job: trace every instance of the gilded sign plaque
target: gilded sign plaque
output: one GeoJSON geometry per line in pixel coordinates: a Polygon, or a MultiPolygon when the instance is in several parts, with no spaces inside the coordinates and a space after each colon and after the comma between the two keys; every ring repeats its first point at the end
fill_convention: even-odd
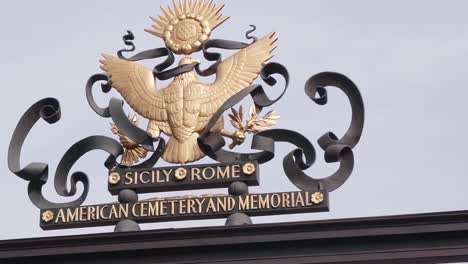
{"type": "Polygon", "coordinates": [[[111,194],[118,194],[120,190],[127,189],[131,189],[138,193],[158,192],[197,189],[220,188],[227,187],[234,182],[243,182],[250,186],[259,186],[258,169],[255,161],[239,162],[219,164],[199,165],[195,165],[180,167],[167,167],[144,169],[134,169],[130,168],[116,169],[110,173],[108,187],[111,194]]]}
{"type": "Polygon", "coordinates": [[[93,205],[67,208],[48,209],[42,212],[41,227],[46,230],[70,227],[85,227],[115,224],[124,219],[130,219],[140,223],[151,222],[162,222],[166,221],[223,218],[237,212],[246,213],[251,216],[258,216],[274,214],[283,214],[328,211],[328,205],[323,202],[324,194],[320,192],[311,193],[307,192],[284,192],[280,193],[247,194],[239,195],[192,196],[144,200],[136,203],[120,203],[93,205]],[[318,195],[322,198],[317,199],[318,195]]]}
{"type": "MultiPolygon", "coordinates": [[[[226,225],[252,224],[251,216],[328,211],[329,193],[343,185],[350,176],[354,166],[353,148],[358,144],[364,125],[364,103],[357,87],[347,76],[332,72],[321,72],[307,79],[304,89],[306,96],[319,106],[327,103],[327,87],[332,86],[341,90],[348,98],[352,109],[352,119],[348,131],[340,137],[329,131],[318,139],[318,145],[324,152],[325,161],[339,163],[337,171],[326,177],[311,177],[306,172],[316,161],[316,151],[310,140],[299,132],[278,126],[279,114],[270,107],[283,97],[289,84],[290,74],[282,64],[272,61],[280,33],[271,32],[257,38],[254,25],[245,34],[246,42],[213,38],[216,29],[229,19],[221,13],[224,6],[209,0],[181,0],[162,8],[162,14],[152,17],[152,26],[145,31],[160,39],[164,46],[143,51],[127,56],[136,50],[133,33],[129,31],[122,37],[126,47],[113,54],[103,54],[99,64],[103,72],[91,76],[86,84],[86,98],[92,110],[103,118],[110,118],[113,138],[99,135],[87,137],[73,144],[65,153],[58,164],[54,178],[54,188],[60,196],[74,197],[67,202],[51,202],[43,196],[43,187],[50,177],[48,163],[34,162],[21,167],[21,150],[26,137],[40,118],[51,124],[61,120],[61,108],[57,99],[45,98],[32,105],[21,118],[13,134],[8,152],[8,166],[13,173],[28,182],[28,194],[32,203],[40,209],[40,225],[44,230],[52,229],[114,225],[116,231],[134,231],[140,229],[139,223],[227,217],[226,225]],[[82,156],[93,150],[102,150],[110,154],[103,163],[109,172],[98,179],[107,182],[110,193],[117,196],[118,202],[95,205],[84,205],[89,189],[88,175],[80,171],[71,173],[71,169],[82,156]],[[260,186],[260,167],[274,158],[278,167],[268,179],[285,176],[299,191],[275,193],[249,193],[249,186],[260,186]],[[226,193],[194,196],[161,197],[144,200],[139,199],[138,194],[211,188],[227,188],[226,193]],[[105,94],[114,88],[123,99],[111,97],[108,104],[101,108],[94,98],[97,86],[105,94]],[[294,146],[281,162],[275,158],[275,146],[279,141],[294,146]],[[236,148],[247,140],[251,141],[250,150],[244,153],[236,148]],[[140,61],[158,59],[159,63],[152,68],[145,67],[140,61]],[[234,51],[227,59],[212,49],[234,51]],[[281,90],[276,98],[269,97],[267,91],[272,88],[281,90]],[[252,100],[246,109],[240,104],[243,99],[252,100]],[[200,163],[202,157],[214,160],[210,164],[200,163]],[[83,184],[83,193],[77,194],[77,183],[83,184]],[[213,82],[205,82],[203,77],[213,76],[213,82]],[[124,104],[128,105],[135,113],[125,111],[124,104]],[[160,159],[168,162],[171,166],[161,166],[160,159]],[[168,86],[162,87],[162,80],[167,80],[168,86]],[[147,126],[141,129],[140,124],[147,122],[147,126]],[[280,84],[277,78],[285,79],[280,84]]],[[[299,112],[305,123],[309,122],[306,108],[299,112]]]]}

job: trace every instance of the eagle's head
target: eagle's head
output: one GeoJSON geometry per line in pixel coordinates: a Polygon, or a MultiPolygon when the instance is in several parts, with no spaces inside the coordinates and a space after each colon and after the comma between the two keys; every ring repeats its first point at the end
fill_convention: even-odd
{"type": "MultiPolygon", "coordinates": [[[[184,87],[193,82],[197,80],[195,69],[193,66],[190,70],[177,75],[174,80],[174,81],[178,82],[182,87],[184,87]]],[[[199,60],[189,57],[185,57],[180,60],[180,61],[178,65],[180,66],[193,64],[195,63],[199,64],[200,62],[199,60]]]]}
{"type": "Polygon", "coordinates": [[[199,63],[201,62],[197,59],[189,57],[185,57],[181,59],[179,63],[179,66],[187,64],[198,63],[199,63]]]}

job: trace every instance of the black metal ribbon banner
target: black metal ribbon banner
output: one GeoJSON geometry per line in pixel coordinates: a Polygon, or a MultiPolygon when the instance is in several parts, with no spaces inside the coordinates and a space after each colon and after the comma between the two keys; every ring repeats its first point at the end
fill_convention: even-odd
{"type": "MultiPolygon", "coordinates": [[[[326,133],[318,139],[318,144],[324,151],[325,161],[330,163],[339,162],[339,167],[336,172],[326,177],[314,178],[304,172],[315,163],[316,152],[312,143],[304,136],[296,131],[285,129],[270,129],[254,134],[251,147],[254,152],[248,153],[233,152],[223,148],[226,144],[222,136],[210,130],[226,110],[237,104],[249,95],[258,109],[271,106],[283,97],[289,85],[289,73],[283,65],[271,61],[261,68],[260,76],[267,86],[274,87],[277,83],[274,74],[284,79],[284,86],[279,96],[273,99],[267,96],[265,85],[255,84],[248,86],[226,101],[210,119],[207,126],[199,135],[198,142],[201,149],[205,154],[216,161],[224,163],[248,161],[254,161],[260,165],[275,158],[275,142],[288,142],[295,148],[283,158],[283,170],[290,181],[303,192],[312,192],[322,190],[327,193],[339,188],[348,178],[353,170],[354,158],[352,149],[357,145],[363,130],[364,120],[364,109],[363,100],[357,86],[348,78],[342,74],[331,72],[322,72],[310,77],[305,84],[305,94],[317,105],[326,105],[328,98],[326,88],[331,86],[339,89],[348,97],[352,111],[352,118],[347,131],[341,138],[331,132],[326,133]]],[[[75,196],[77,183],[83,183],[83,192],[75,200],[64,203],[54,203],[46,199],[41,192],[48,179],[48,163],[32,162],[23,167],[20,164],[22,147],[25,139],[40,118],[51,124],[60,120],[60,103],[55,98],[45,98],[32,105],[21,118],[13,134],[8,151],[8,165],[10,170],[19,177],[29,182],[28,189],[29,199],[40,209],[80,206],[85,200],[89,189],[89,182],[85,172],[70,172],[74,164],[86,153],[93,150],[102,150],[110,154],[104,164],[109,171],[127,167],[118,163],[117,158],[124,152],[121,144],[116,140],[103,136],[90,136],[75,143],[67,150],[58,165],[54,179],[54,185],[57,193],[62,196],[69,197],[75,196]]],[[[242,42],[218,39],[210,39],[201,46],[204,58],[214,63],[202,70],[199,63],[178,66],[168,69],[175,63],[174,54],[166,47],[141,52],[126,58],[124,54],[135,50],[133,33],[129,31],[123,38],[124,42],[129,48],[117,51],[118,57],[130,61],[137,61],[151,59],[165,59],[153,68],[154,79],[165,80],[195,69],[200,76],[209,76],[215,74],[217,67],[222,60],[222,54],[208,51],[213,48],[228,50],[242,49],[252,44],[242,42]]],[[[86,85],[86,95],[89,105],[99,116],[111,119],[122,133],[152,153],[150,157],[138,164],[131,167],[137,169],[153,167],[161,156],[165,146],[164,138],[158,138],[156,147],[154,140],[147,132],[130,122],[123,109],[124,101],[112,97],[106,107],[99,107],[94,98],[93,90],[97,83],[101,83],[101,92],[108,93],[112,87],[112,80],[105,74],[97,74],[90,77],[86,85]]],[[[249,35],[256,29],[253,25],[245,36],[254,42],[258,39],[249,35]]]]}

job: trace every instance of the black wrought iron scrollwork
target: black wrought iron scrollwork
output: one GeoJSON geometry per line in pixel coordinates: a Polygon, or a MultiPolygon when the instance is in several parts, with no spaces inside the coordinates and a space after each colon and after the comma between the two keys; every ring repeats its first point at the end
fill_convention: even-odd
{"type": "MultiPolygon", "coordinates": [[[[275,142],[288,142],[298,147],[283,158],[283,168],[287,177],[295,186],[304,191],[326,190],[330,192],[341,186],[350,176],[354,166],[354,159],[352,148],[356,146],[362,133],[364,122],[364,107],[362,98],[356,85],[348,78],[342,74],[330,72],[323,72],[313,76],[306,82],[305,89],[306,94],[317,104],[322,105],[327,104],[327,92],[325,87],[333,86],[342,90],[350,101],[352,110],[352,119],[348,130],[342,138],[338,138],[334,133],[328,132],[319,138],[318,144],[325,152],[325,162],[340,162],[340,166],[336,172],[325,178],[315,179],[303,172],[312,166],[316,159],[316,153],[312,144],[306,137],[295,131],[284,129],[272,129],[256,133],[253,137],[251,149],[262,150],[256,153],[240,153],[228,151],[223,149],[225,142],[220,134],[209,131],[219,117],[228,109],[250,94],[255,104],[259,106],[269,106],[283,96],[272,101],[268,99],[261,85],[252,85],[246,88],[228,100],[210,120],[205,130],[200,134],[199,143],[205,154],[220,162],[228,162],[240,160],[256,160],[261,164],[273,159],[275,142]]],[[[270,85],[274,85],[277,81],[270,76],[273,73],[279,73],[286,79],[286,86],[283,92],[287,89],[289,77],[285,68],[278,64],[267,64],[262,71],[261,77],[270,85]]]]}
{"type": "Polygon", "coordinates": [[[93,91],[93,85],[96,83],[101,81],[105,81],[106,82],[101,84],[101,88],[102,92],[107,93],[111,90],[111,84],[110,79],[107,75],[103,74],[96,74],[91,76],[88,80],[86,84],[86,89],[85,87],[87,101],[90,106],[99,116],[104,117],[110,117],[110,112],[109,107],[104,107],[106,108],[99,107],[94,98],[93,91]]]}
{"type": "Polygon", "coordinates": [[[245,35],[247,39],[252,39],[252,43],[247,43],[236,41],[220,39],[211,39],[206,42],[202,45],[202,50],[204,58],[209,61],[213,61],[215,62],[205,69],[204,70],[200,69],[200,65],[197,65],[195,69],[197,73],[201,76],[209,76],[215,74],[218,66],[222,61],[222,55],[217,52],[211,52],[207,49],[214,48],[224,49],[231,50],[235,50],[244,48],[248,46],[257,41],[257,37],[249,35],[257,29],[254,25],[251,25],[252,28],[250,30],[246,31],[245,35]]]}
{"type": "Polygon", "coordinates": [[[264,138],[260,135],[254,135],[254,142],[257,142],[254,149],[262,150],[262,152],[254,153],[240,153],[221,149],[226,144],[223,137],[220,133],[209,131],[223,114],[227,110],[238,103],[244,98],[250,94],[256,106],[261,109],[261,108],[270,106],[282,98],[289,84],[289,74],[286,68],[281,64],[272,62],[267,64],[261,69],[260,76],[267,84],[271,86],[275,85],[277,81],[272,75],[277,74],[281,75],[285,81],[285,85],[280,95],[274,99],[270,99],[267,95],[262,85],[256,84],[248,86],[227,100],[210,119],[205,129],[200,133],[199,140],[200,147],[204,153],[213,159],[222,162],[227,162],[249,160],[257,160],[260,164],[269,161],[274,155],[274,148],[268,139],[263,140],[255,139],[255,137],[264,138]]]}
{"type": "Polygon", "coordinates": [[[118,51],[117,54],[120,59],[126,59],[123,53],[131,52],[135,51],[135,47],[136,48],[133,42],[133,41],[135,38],[133,32],[129,30],[127,30],[127,34],[122,37],[122,39],[125,45],[128,46],[129,46],[129,48],[125,48],[118,51]]]}
{"type": "Polygon", "coordinates": [[[135,46],[132,41],[135,37],[131,31],[126,31],[129,33],[123,36],[124,44],[131,47],[128,49],[123,49],[118,51],[118,57],[130,61],[137,61],[151,59],[156,59],[160,58],[165,57],[165,60],[161,63],[156,65],[153,69],[153,73],[154,77],[160,80],[166,80],[174,77],[180,74],[191,71],[195,68],[197,64],[181,65],[168,70],[168,68],[174,64],[175,60],[174,55],[171,50],[165,47],[147,50],[138,53],[128,58],[122,55],[123,52],[130,52],[135,50],[135,46]]]}
{"type": "Polygon", "coordinates": [[[283,167],[286,174],[293,184],[302,190],[311,190],[324,189],[330,192],[340,187],[350,176],[354,166],[354,156],[352,150],[358,143],[362,134],[364,123],[364,106],[362,97],[356,85],[348,78],[342,74],[331,72],[323,72],[313,76],[307,80],[305,87],[306,94],[317,104],[322,105],[327,104],[327,92],[325,87],[332,86],[336,87],[343,91],[350,101],[352,112],[352,117],[351,122],[347,131],[340,139],[333,132],[328,132],[319,138],[318,143],[321,148],[325,151],[325,162],[340,162],[338,170],[330,176],[323,178],[315,179],[302,172],[314,164],[309,161],[303,159],[303,148],[299,148],[289,153],[283,160],[283,167]]]}
{"type": "Polygon", "coordinates": [[[28,189],[29,197],[33,204],[39,208],[51,208],[77,206],[83,203],[86,198],[89,187],[87,175],[82,172],[75,172],[70,175],[70,190],[67,189],[67,179],[69,172],[76,161],[86,153],[95,149],[100,149],[109,153],[110,155],[105,164],[109,168],[114,166],[115,158],[122,153],[122,148],[118,142],[110,138],[102,136],[94,136],[86,138],[74,144],[63,156],[57,168],[54,183],[57,193],[66,197],[70,197],[76,195],[76,186],[78,182],[82,183],[84,188],[82,194],[73,201],[64,203],[55,203],[51,202],[44,197],[42,193],[42,186],[47,183],[48,177],[48,163],[34,162],[30,163],[24,167],[21,167],[20,162],[22,147],[27,136],[33,127],[37,122],[41,118],[50,124],[57,122],[61,116],[60,104],[55,98],[45,98],[32,105],[21,118],[14,132],[9,146],[8,155],[8,165],[10,170],[19,177],[29,182],[28,189]]]}
{"type": "MultiPolygon", "coordinates": [[[[278,80],[273,76],[278,73],[284,80],[284,86],[279,96],[272,99],[268,96],[263,85],[254,84],[245,88],[226,101],[211,118],[198,139],[199,146],[206,155],[219,162],[254,160],[261,164],[269,161],[275,157],[275,142],[287,142],[297,147],[283,158],[283,169],[289,180],[298,188],[305,191],[325,190],[330,192],[340,187],[349,178],[354,166],[354,155],[352,150],[358,143],[362,134],[364,123],[364,109],[363,100],[357,86],[347,77],[339,73],[323,72],[315,75],[308,79],[305,85],[305,93],[316,104],[325,105],[328,99],[326,87],[333,86],[344,92],[350,102],[352,110],[351,122],[346,133],[340,138],[330,131],[326,133],[318,139],[318,144],[325,152],[325,162],[340,162],[337,171],[328,177],[314,178],[303,172],[313,165],[316,159],[316,152],[312,143],[304,136],[298,132],[281,128],[262,131],[253,135],[251,149],[258,152],[246,153],[234,152],[223,149],[225,142],[222,134],[210,131],[224,112],[250,95],[255,105],[259,108],[271,106],[283,97],[288,87],[290,78],[287,69],[279,63],[271,62],[263,66],[260,73],[261,79],[269,86],[275,86],[278,80]]],[[[28,189],[29,198],[39,208],[47,208],[68,207],[81,205],[86,198],[89,188],[89,182],[85,173],[81,172],[70,173],[73,166],[87,152],[98,149],[106,151],[109,155],[104,165],[110,170],[120,165],[116,160],[123,152],[121,144],[112,138],[101,136],[92,136],[81,140],[71,146],[60,160],[55,174],[54,185],[58,194],[67,197],[75,197],[77,184],[81,182],[84,188],[82,193],[75,200],[64,203],[52,203],[42,195],[42,187],[48,180],[48,163],[32,162],[24,167],[20,165],[21,150],[25,139],[40,118],[51,124],[61,119],[60,103],[55,98],[45,98],[32,105],[21,118],[13,134],[8,151],[8,165],[10,170],[19,177],[29,182],[28,189]]],[[[219,39],[209,40],[202,45],[202,51],[205,59],[214,63],[202,70],[199,63],[178,66],[170,68],[174,63],[174,55],[169,49],[164,47],[143,51],[127,58],[124,53],[135,51],[134,36],[130,30],[123,38],[124,44],[130,48],[118,50],[118,57],[130,61],[164,58],[163,62],[154,67],[153,74],[155,79],[165,80],[195,69],[199,75],[206,76],[214,74],[222,58],[220,53],[212,52],[208,49],[215,48],[232,50],[246,48],[258,39],[250,34],[256,30],[254,25],[252,29],[246,32],[246,38],[253,41],[249,43],[219,39]]],[[[92,88],[99,83],[103,93],[108,93],[112,87],[112,80],[106,74],[96,74],[90,77],[86,85],[86,95],[89,105],[99,116],[112,119],[119,130],[129,138],[154,153],[144,161],[132,167],[137,168],[148,168],[156,165],[164,150],[165,142],[162,138],[154,139],[146,132],[128,120],[123,108],[124,101],[112,97],[106,107],[100,107],[95,100],[92,88]],[[154,146],[155,140],[159,141],[157,147],[154,146]]]]}
{"type": "Polygon", "coordinates": [[[204,70],[200,69],[200,65],[196,63],[177,66],[171,69],[168,69],[175,61],[174,55],[170,49],[164,47],[160,48],[142,51],[128,58],[123,55],[124,52],[131,52],[135,50],[135,46],[133,42],[135,38],[131,31],[127,31],[127,34],[122,37],[125,45],[131,47],[126,49],[122,49],[118,51],[118,56],[119,58],[131,61],[137,61],[149,59],[157,59],[166,56],[166,58],[162,63],[155,66],[153,70],[153,73],[156,78],[160,80],[166,80],[174,77],[178,75],[195,69],[200,76],[207,76],[215,74],[218,64],[222,61],[222,57],[220,53],[207,51],[211,48],[227,49],[230,50],[241,49],[246,47],[256,41],[257,41],[257,37],[249,35],[257,29],[254,25],[251,25],[252,28],[247,31],[245,35],[247,39],[251,39],[252,43],[247,43],[236,41],[220,39],[211,39],[205,42],[202,46],[202,51],[205,58],[209,61],[215,61],[214,63],[204,70]]]}
{"type": "MultiPolygon", "coordinates": [[[[98,74],[91,76],[86,85],[86,89],[87,99],[90,106],[97,114],[108,119],[110,117],[114,123],[118,128],[122,132],[135,142],[141,145],[149,151],[153,151],[153,154],[145,161],[139,164],[132,166],[136,168],[143,167],[152,167],[159,160],[165,145],[165,140],[160,137],[158,145],[155,149],[153,143],[154,139],[143,130],[129,121],[127,116],[124,111],[123,106],[124,102],[122,100],[115,98],[111,98],[107,107],[103,108],[98,106],[92,93],[93,85],[99,81],[105,81],[105,83],[101,85],[103,92],[107,93],[111,89],[107,89],[111,84],[110,78],[103,74],[98,74]]],[[[116,166],[121,166],[120,164],[116,164],[116,166]]]]}

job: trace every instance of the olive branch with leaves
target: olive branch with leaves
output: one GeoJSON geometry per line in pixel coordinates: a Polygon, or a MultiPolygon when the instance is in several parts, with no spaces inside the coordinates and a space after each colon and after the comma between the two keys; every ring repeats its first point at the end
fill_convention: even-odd
{"type": "MultiPolygon", "coordinates": [[[[276,114],[274,110],[268,111],[262,118],[260,115],[261,109],[252,104],[249,110],[248,117],[244,123],[243,116],[243,108],[241,105],[238,110],[231,108],[232,114],[228,114],[231,120],[230,121],[233,127],[237,129],[236,133],[241,133],[239,134],[245,135],[245,133],[250,133],[254,134],[268,129],[272,126],[277,124],[276,120],[281,117],[277,114],[276,114]]],[[[233,141],[229,146],[231,149],[240,143],[233,141]]]]}

